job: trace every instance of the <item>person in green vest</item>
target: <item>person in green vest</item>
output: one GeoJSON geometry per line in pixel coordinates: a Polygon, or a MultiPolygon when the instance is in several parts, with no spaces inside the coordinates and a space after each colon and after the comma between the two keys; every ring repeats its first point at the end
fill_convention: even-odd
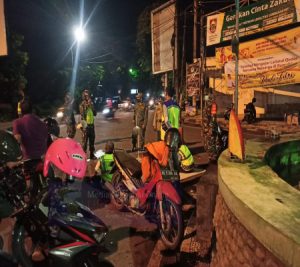
{"type": "Polygon", "coordinates": [[[95,148],[94,144],[95,140],[95,133],[94,122],[96,114],[96,110],[95,109],[91,98],[87,89],[86,88],[83,92],[82,97],[82,101],[79,107],[81,118],[81,124],[85,126],[81,128],[82,132],[82,143],[83,149],[86,153],[87,151],[87,145],[89,141],[89,145],[90,159],[95,159],[94,152],[95,152],[95,148]]]}
{"type": "Polygon", "coordinates": [[[100,171],[101,173],[101,178],[105,181],[111,182],[113,174],[111,172],[113,168],[114,164],[114,157],[113,153],[114,149],[114,143],[110,141],[108,141],[105,146],[105,154],[100,157],[95,167],[95,171],[96,173],[100,171]]]}
{"type": "Polygon", "coordinates": [[[179,149],[178,154],[181,164],[180,166],[182,171],[187,172],[189,172],[193,170],[194,166],[194,159],[192,154],[189,149],[186,145],[181,145],[179,149]]]}
{"type": "Polygon", "coordinates": [[[179,129],[180,125],[180,108],[177,103],[173,100],[174,93],[174,88],[168,87],[167,87],[165,91],[165,101],[163,105],[162,123],[161,130],[161,140],[164,140],[165,132],[170,128],[174,128],[179,129]]]}

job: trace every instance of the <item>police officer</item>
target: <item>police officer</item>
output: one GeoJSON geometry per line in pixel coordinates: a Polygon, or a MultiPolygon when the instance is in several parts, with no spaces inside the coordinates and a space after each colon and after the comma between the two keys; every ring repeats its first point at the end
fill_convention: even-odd
{"type": "Polygon", "coordinates": [[[70,92],[67,92],[65,96],[64,111],[64,115],[63,119],[66,124],[67,128],[67,137],[71,138],[75,138],[74,137],[76,133],[76,128],[75,123],[76,125],[73,109],[74,98],[70,92]]]}
{"type": "Polygon", "coordinates": [[[165,91],[165,101],[163,105],[162,123],[161,130],[161,140],[164,140],[165,132],[170,128],[174,128],[178,129],[180,125],[180,108],[177,103],[173,100],[174,92],[174,88],[168,87],[167,87],[165,91]]]}
{"type": "Polygon", "coordinates": [[[133,144],[132,151],[133,151],[137,149],[143,149],[144,145],[145,134],[148,118],[148,107],[143,102],[142,95],[140,92],[136,97],[136,104],[134,108],[134,113],[133,122],[135,127],[134,128],[132,136],[132,146],[133,144]]]}
{"type": "Polygon", "coordinates": [[[94,144],[95,140],[94,117],[96,116],[96,112],[91,98],[87,89],[85,89],[82,94],[82,101],[79,107],[82,123],[83,127],[81,128],[82,132],[82,143],[83,149],[86,153],[87,149],[87,143],[89,142],[90,159],[95,159],[94,153],[95,149],[94,144]]]}

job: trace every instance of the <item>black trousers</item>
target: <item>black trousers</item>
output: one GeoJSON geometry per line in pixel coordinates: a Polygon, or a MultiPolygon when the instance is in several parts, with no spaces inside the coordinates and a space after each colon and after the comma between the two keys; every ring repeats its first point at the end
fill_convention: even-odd
{"type": "Polygon", "coordinates": [[[82,143],[83,149],[86,153],[87,149],[87,146],[89,142],[89,147],[90,155],[92,156],[94,154],[95,150],[94,144],[95,140],[95,133],[94,124],[89,124],[91,125],[87,125],[86,130],[85,128],[82,132],[82,143]]]}

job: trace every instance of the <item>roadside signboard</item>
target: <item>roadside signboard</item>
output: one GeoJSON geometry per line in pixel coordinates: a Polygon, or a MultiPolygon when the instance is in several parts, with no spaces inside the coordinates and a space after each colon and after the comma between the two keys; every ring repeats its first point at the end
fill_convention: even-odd
{"type": "MultiPolygon", "coordinates": [[[[239,14],[239,36],[241,37],[290,24],[300,22],[300,0],[262,0],[250,5],[241,7],[239,14]]],[[[207,17],[207,38],[206,42],[208,46],[220,43],[221,42],[231,40],[236,31],[235,27],[236,21],[235,9],[234,11],[220,13],[207,17]]]]}

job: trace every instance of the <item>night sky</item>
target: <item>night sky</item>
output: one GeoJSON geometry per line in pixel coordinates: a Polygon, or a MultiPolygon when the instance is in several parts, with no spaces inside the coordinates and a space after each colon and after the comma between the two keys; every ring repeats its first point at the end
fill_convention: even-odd
{"type": "MultiPolygon", "coordinates": [[[[35,76],[36,70],[53,71],[71,63],[71,55],[67,53],[73,41],[73,27],[79,23],[79,6],[80,0],[5,0],[5,11],[8,34],[13,31],[24,35],[24,44],[23,49],[29,53],[30,61],[28,67],[28,87],[38,82],[39,77],[35,76]]],[[[148,0],[86,0],[84,3],[84,23],[93,12],[93,14],[86,27],[87,35],[87,40],[82,46],[81,55],[81,59],[86,59],[109,53],[111,53],[110,60],[117,59],[128,61],[132,58],[135,50],[135,44],[137,20],[139,13],[149,4],[154,1],[148,0]]],[[[104,61],[108,59],[104,57],[98,61],[104,61]]]]}

